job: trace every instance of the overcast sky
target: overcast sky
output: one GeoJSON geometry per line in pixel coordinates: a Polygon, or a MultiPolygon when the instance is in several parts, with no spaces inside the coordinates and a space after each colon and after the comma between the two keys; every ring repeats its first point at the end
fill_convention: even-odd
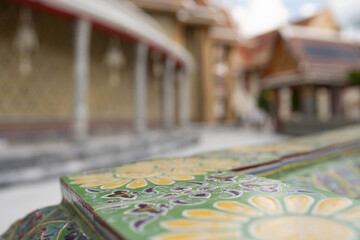
{"type": "Polygon", "coordinates": [[[225,6],[229,8],[234,18],[238,24],[240,30],[244,37],[250,37],[255,35],[278,27],[290,21],[310,16],[318,12],[326,6],[330,7],[339,23],[346,29],[345,32],[346,35],[355,35],[353,28],[350,24],[355,21],[356,17],[360,21],[360,0],[211,0],[214,2],[225,6]]]}

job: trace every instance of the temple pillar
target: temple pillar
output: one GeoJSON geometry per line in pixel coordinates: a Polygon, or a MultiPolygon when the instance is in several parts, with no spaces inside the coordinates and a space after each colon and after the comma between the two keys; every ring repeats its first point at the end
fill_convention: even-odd
{"type": "Polygon", "coordinates": [[[174,125],[174,94],[175,72],[175,63],[172,59],[168,58],[166,60],[165,66],[165,70],[163,82],[163,115],[164,127],[167,129],[171,129],[174,125]]]}
{"type": "Polygon", "coordinates": [[[310,119],[315,117],[315,100],[314,87],[310,85],[304,85],[302,86],[301,87],[301,102],[302,110],[304,114],[307,119],[310,119]]]}
{"type": "Polygon", "coordinates": [[[178,93],[179,99],[179,123],[181,127],[185,127],[188,125],[189,119],[189,85],[188,83],[189,79],[189,75],[186,69],[181,69],[179,75],[180,73],[179,80],[179,95],[178,93]]]}
{"type": "Polygon", "coordinates": [[[279,92],[279,117],[280,117],[282,121],[286,121],[290,120],[292,111],[291,101],[292,97],[291,98],[292,92],[290,88],[282,88],[278,90],[279,92]]]}
{"type": "Polygon", "coordinates": [[[137,43],[136,50],[135,64],[134,71],[134,81],[135,79],[134,89],[135,114],[134,118],[135,124],[135,131],[139,133],[145,131],[147,127],[146,121],[147,117],[146,100],[146,96],[147,74],[147,63],[148,47],[142,43],[137,43]]]}
{"type": "Polygon", "coordinates": [[[341,87],[337,86],[332,86],[328,89],[330,89],[331,101],[331,112],[333,117],[337,118],[342,116],[342,104],[341,87]]]}
{"type": "Polygon", "coordinates": [[[272,104],[271,105],[271,113],[273,120],[273,124],[276,131],[281,131],[283,128],[283,124],[282,120],[280,116],[280,107],[281,109],[280,96],[279,89],[272,89],[274,90],[269,90],[269,93],[272,104]]]}
{"type": "Polygon", "coordinates": [[[331,117],[331,113],[330,104],[331,100],[329,91],[327,88],[321,87],[323,88],[319,88],[316,92],[316,100],[318,112],[317,110],[317,116],[320,121],[326,121],[330,119],[331,117]]]}
{"type": "Polygon", "coordinates": [[[89,54],[91,31],[91,24],[87,21],[81,19],[76,21],[75,28],[75,37],[74,42],[75,50],[74,73],[74,99],[73,110],[72,133],[74,141],[78,143],[82,143],[86,141],[88,137],[89,120],[88,113],[88,96],[89,74],[89,54]]]}

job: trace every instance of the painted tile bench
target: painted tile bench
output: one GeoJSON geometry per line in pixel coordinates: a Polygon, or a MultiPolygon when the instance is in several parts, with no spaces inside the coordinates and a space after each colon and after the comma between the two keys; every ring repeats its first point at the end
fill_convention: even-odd
{"type": "Polygon", "coordinates": [[[62,177],[61,181],[63,200],[60,205],[41,209],[33,212],[12,225],[8,231],[2,235],[0,239],[39,239],[52,240],[59,239],[74,240],[97,239],[140,239],[163,240],[198,239],[264,239],[268,240],[299,239],[360,239],[360,141],[360,125],[339,130],[326,132],[316,135],[292,139],[282,143],[228,149],[181,158],[158,159],[127,164],[111,168],[85,172],[62,177]]]}

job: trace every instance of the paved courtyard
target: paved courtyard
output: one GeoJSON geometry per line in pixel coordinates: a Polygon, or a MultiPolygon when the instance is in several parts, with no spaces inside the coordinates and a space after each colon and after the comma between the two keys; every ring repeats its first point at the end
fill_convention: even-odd
{"type": "MultiPolygon", "coordinates": [[[[39,182],[28,183],[0,189],[0,212],[2,213],[0,216],[0,234],[4,232],[10,225],[12,223],[18,219],[23,217],[28,213],[42,207],[59,204],[61,200],[60,186],[58,178],[54,178],[39,182]]],[[[236,146],[247,145],[252,145],[278,141],[285,138],[284,136],[276,135],[270,132],[260,132],[231,127],[227,127],[208,127],[199,129],[201,133],[199,142],[191,146],[176,151],[168,152],[158,157],[182,156],[236,146]]]]}

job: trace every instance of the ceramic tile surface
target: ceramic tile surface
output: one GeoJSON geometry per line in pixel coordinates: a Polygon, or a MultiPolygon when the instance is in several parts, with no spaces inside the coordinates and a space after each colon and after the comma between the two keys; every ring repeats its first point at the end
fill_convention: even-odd
{"type": "MultiPolygon", "coordinates": [[[[338,130],[327,131],[320,134],[290,139],[283,142],[277,143],[253,146],[245,146],[198,154],[193,157],[204,158],[230,159],[237,161],[237,166],[233,168],[239,171],[246,172],[252,174],[259,174],[270,170],[275,167],[272,164],[276,161],[287,163],[289,158],[291,161],[295,156],[299,156],[301,161],[305,161],[309,159],[313,159],[322,155],[326,156],[333,152],[338,152],[349,148],[360,147],[360,125],[356,125],[338,130]],[[254,168],[259,165],[269,165],[269,168],[265,167],[260,171],[259,171],[254,168]]],[[[282,163],[276,167],[281,167],[282,163]]]]}
{"type": "Polygon", "coordinates": [[[354,198],[359,197],[360,170],[360,126],[357,126],[310,136],[291,139],[286,142],[256,146],[234,148],[200,154],[188,157],[150,160],[127,164],[107,169],[102,169],[65,176],[61,178],[64,201],[60,206],[41,209],[32,213],[13,225],[0,239],[65,239],[69,240],[102,239],[149,239],[153,240],[192,239],[259,239],[270,240],[293,239],[360,239],[360,201],[354,198]]]}
{"type": "Polygon", "coordinates": [[[88,187],[89,183],[77,182],[78,176],[64,177],[65,182],[70,185],[70,191],[75,191],[92,208],[92,214],[96,215],[93,224],[98,226],[98,231],[105,233],[104,237],[108,239],[115,237],[129,239],[198,239],[201,235],[201,239],[288,239],[299,234],[306,236],[313,236],[324,233],[327,238],[318,239],[338,239],[339,234],[343,234],[345,239],[356,239],[358,232],[354,221],[356,212],[360,207],[360,203],[356,200],[334,194],[270,179],[221,170],[194,175],[192,179],[178,180],[168,185],[158,185],[154,184],[132,188],[132,184],[112,187],[101,185],[88,187]],[[341,232],[326,232],[328,226],[337,228],[341,232]],[[114,235],[106,235],[107,228],[115,231],[114,235]]]}
{"type": "Polygon", "coordinates": [[[0,239],[19,239],[34,240],[38,239],[49,240],[56,240],[60,239],[73,240],[87,240],[88,238],[82,231],[79,227],[76,222],[71,220],[65,216],[63,211],[60,206],[55,206],[51,207],[48,207],[37,210],[29,214],[24,218],[18,221],[11,226],[8,231],[3,234],[0,239]]]}
{"type": "Polygon", "coordinates": [[[341,154],[338,156],[329,158],[321,163],[320,164],[312,165],[302,169],[286,171],[276,176],[276,178],[290,182],[294,184],[299,185],[317,188],[318,189],[332,192],[346,196],[356,198],[360,198],[360,152],[354,152],[349,154],[341,154]]]}

